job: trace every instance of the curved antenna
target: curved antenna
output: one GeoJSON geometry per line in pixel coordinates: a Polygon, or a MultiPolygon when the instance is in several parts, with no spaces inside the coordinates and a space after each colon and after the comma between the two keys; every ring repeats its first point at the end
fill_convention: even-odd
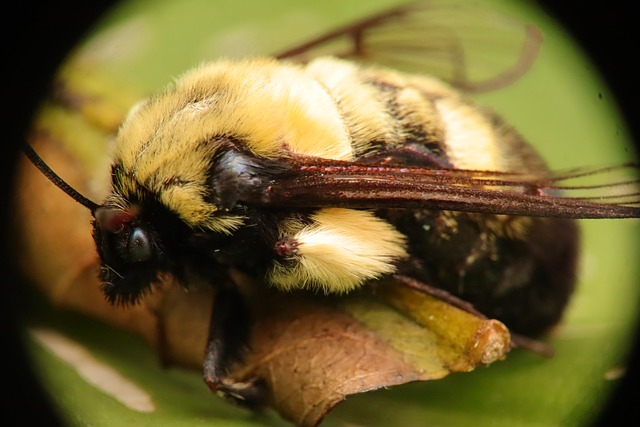
{"type": "Polygon", "coordinates": [[[25,144],[21,147],[24,153],[34,165],[39,170],[55,185],[76,201],[90,210],[93,214],[100,205],[92,201],[81,194],[67,183],[55,173],[37,153],[29,144],[25,144]]]}

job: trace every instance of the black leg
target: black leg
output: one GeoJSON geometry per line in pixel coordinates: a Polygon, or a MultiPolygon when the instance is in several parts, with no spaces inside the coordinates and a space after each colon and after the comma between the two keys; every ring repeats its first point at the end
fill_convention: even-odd
{"type": "Polygon", "coordinates": [[[236,382],[225,378],[232,363],[242,361],[243,355],[248,346],[250,335],[251,323],[249,310],[243,297],[235,286],[231,285],[223,288],[216,294],[213,307],[203,369],[204,373],[204,380],[212,391],[233,402],[249,408],[258,408],[262,405],[264,398],[264,390],[260,381],[255,379],[245,382],[236,382]]]}

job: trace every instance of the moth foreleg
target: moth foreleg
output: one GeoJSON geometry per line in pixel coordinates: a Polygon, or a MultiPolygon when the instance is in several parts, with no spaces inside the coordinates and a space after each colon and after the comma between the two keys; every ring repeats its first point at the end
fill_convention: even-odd
{"type": "Polygon", "coordinates": [[[213,305],[203,368],[204,380],[211,391],[239,405],[251,408],[258,408],[263,405],[264,395],[264,390],[261,382],[257,379],[239,382],[226,377],[232,364],[242,361],[244,353],[247,349],[249,344],[251,325],[251,320],[249,309],[244,298],[234,285],[222,287],[216,294],[213,305]]]}

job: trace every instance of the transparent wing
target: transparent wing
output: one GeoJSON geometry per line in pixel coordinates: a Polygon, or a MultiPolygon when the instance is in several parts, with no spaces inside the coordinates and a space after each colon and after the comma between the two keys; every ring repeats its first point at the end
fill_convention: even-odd
{"type": "Polygon", "coordinates": [[[536,27],[522,22],[499,11],[457,1],[431,0],[412,3],[379,13],[342,27],[280,53],[276,56],[305,62],[320,55],[332,55],[387,66],[406,72],[432,74],[466,91],[485,91],[507,86],[524,74],[533,65],[543,38],[536,27]]]}

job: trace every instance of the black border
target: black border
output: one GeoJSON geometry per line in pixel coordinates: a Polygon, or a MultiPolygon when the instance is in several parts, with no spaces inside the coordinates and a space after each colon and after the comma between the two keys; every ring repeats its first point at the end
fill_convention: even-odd
{"type": "Polygon", "coordinates": [[[27,357],[19,324],[21,314],[18,307],[24,307],[15,269],[11,262],[11,243],[8,239],[9,230],[7,210],[16,156],[35,110],[47,92],[53,75],[72,47],[79,41],[81,37],[114,2],[110,0],[72,1],[61,1],[51,2],[32,0],[6,2],[2,7],[2,73],[3,97],[2,130],[3,146],[2,165],[0,169],[2,210],[0,214],[0,224],[4,225],[3,241],[0,258],[2,262],[2,293],[0,297],[0,324],[2,328],[1,361],[3,368],[1,378],[5,397],[0,400],[0,424],[8,426],[41,425],[54,427],[61,424],[48,398],[41,387],[27,357]]]}
{"type": "MultiPolygon", "coordinates": [[[[640,129],[639,100],[640,74],[635,62],[638,51],[637,44],[640,37],[638,14],[633,3],[623,0],[614,0],[591,2],[564,0],[537,0],[544,10],[563,25],[586,51],[606,81],[621,109],[635,145],[636,150],[640,150],[640,129]]],[[[594,426],[630,425],[638,420],[640,413],[640,403],[636,394],[640,386],[640,325],[638,325],[632,349],[628,371],[617,387],[604,411],[594,423],[594,426]]],[[[620,254],[630,259],[638,258],[638,254],[620,254]]],[[[584,356],[575,354],[576,359],[584,356]]]]}
{"type": "MultiPolygon", "coordinates": [[[[7,203],[17,149],[22,140],[34,110],[47,91],[49,81],[68,51],[94,23],[115,1],[109,0],[43,2],[31,0],[25,0],[2,6],[2,27],[4,104],[3,122],[4,153],[0,170],[2,210],[0,220],[6,226],[1,249],[3,294],[0,298],[0,324],[3,328],[3,383],[6,397],[2,399],[0,418],[3,425],[27,425],[34,423],[55,427],[56,419],[48,400],[40,388],[25,356],[22,339],[16,330],[18,313],[14,310],[14,299],[19,297],[10,256],[11,242],[7,241],[7,203]]],[[[638,52],[634,41],[640,40],[638,16],[632,2],[617,0],[597,2],[537,0],[542,7],[565,26],[587,51],[605,77],[622,110],[636,144],[640,141],[638,105],[639,68],[633,63],[638,52]]],[[[609,405],[596,425],[618,425],[623,420],[631,419],[640,412],[640,404],[635,404],[630,397],[640,384],[640,342],[636,339],[632,362],[627,375],[622,381],[609,405]]]]}

